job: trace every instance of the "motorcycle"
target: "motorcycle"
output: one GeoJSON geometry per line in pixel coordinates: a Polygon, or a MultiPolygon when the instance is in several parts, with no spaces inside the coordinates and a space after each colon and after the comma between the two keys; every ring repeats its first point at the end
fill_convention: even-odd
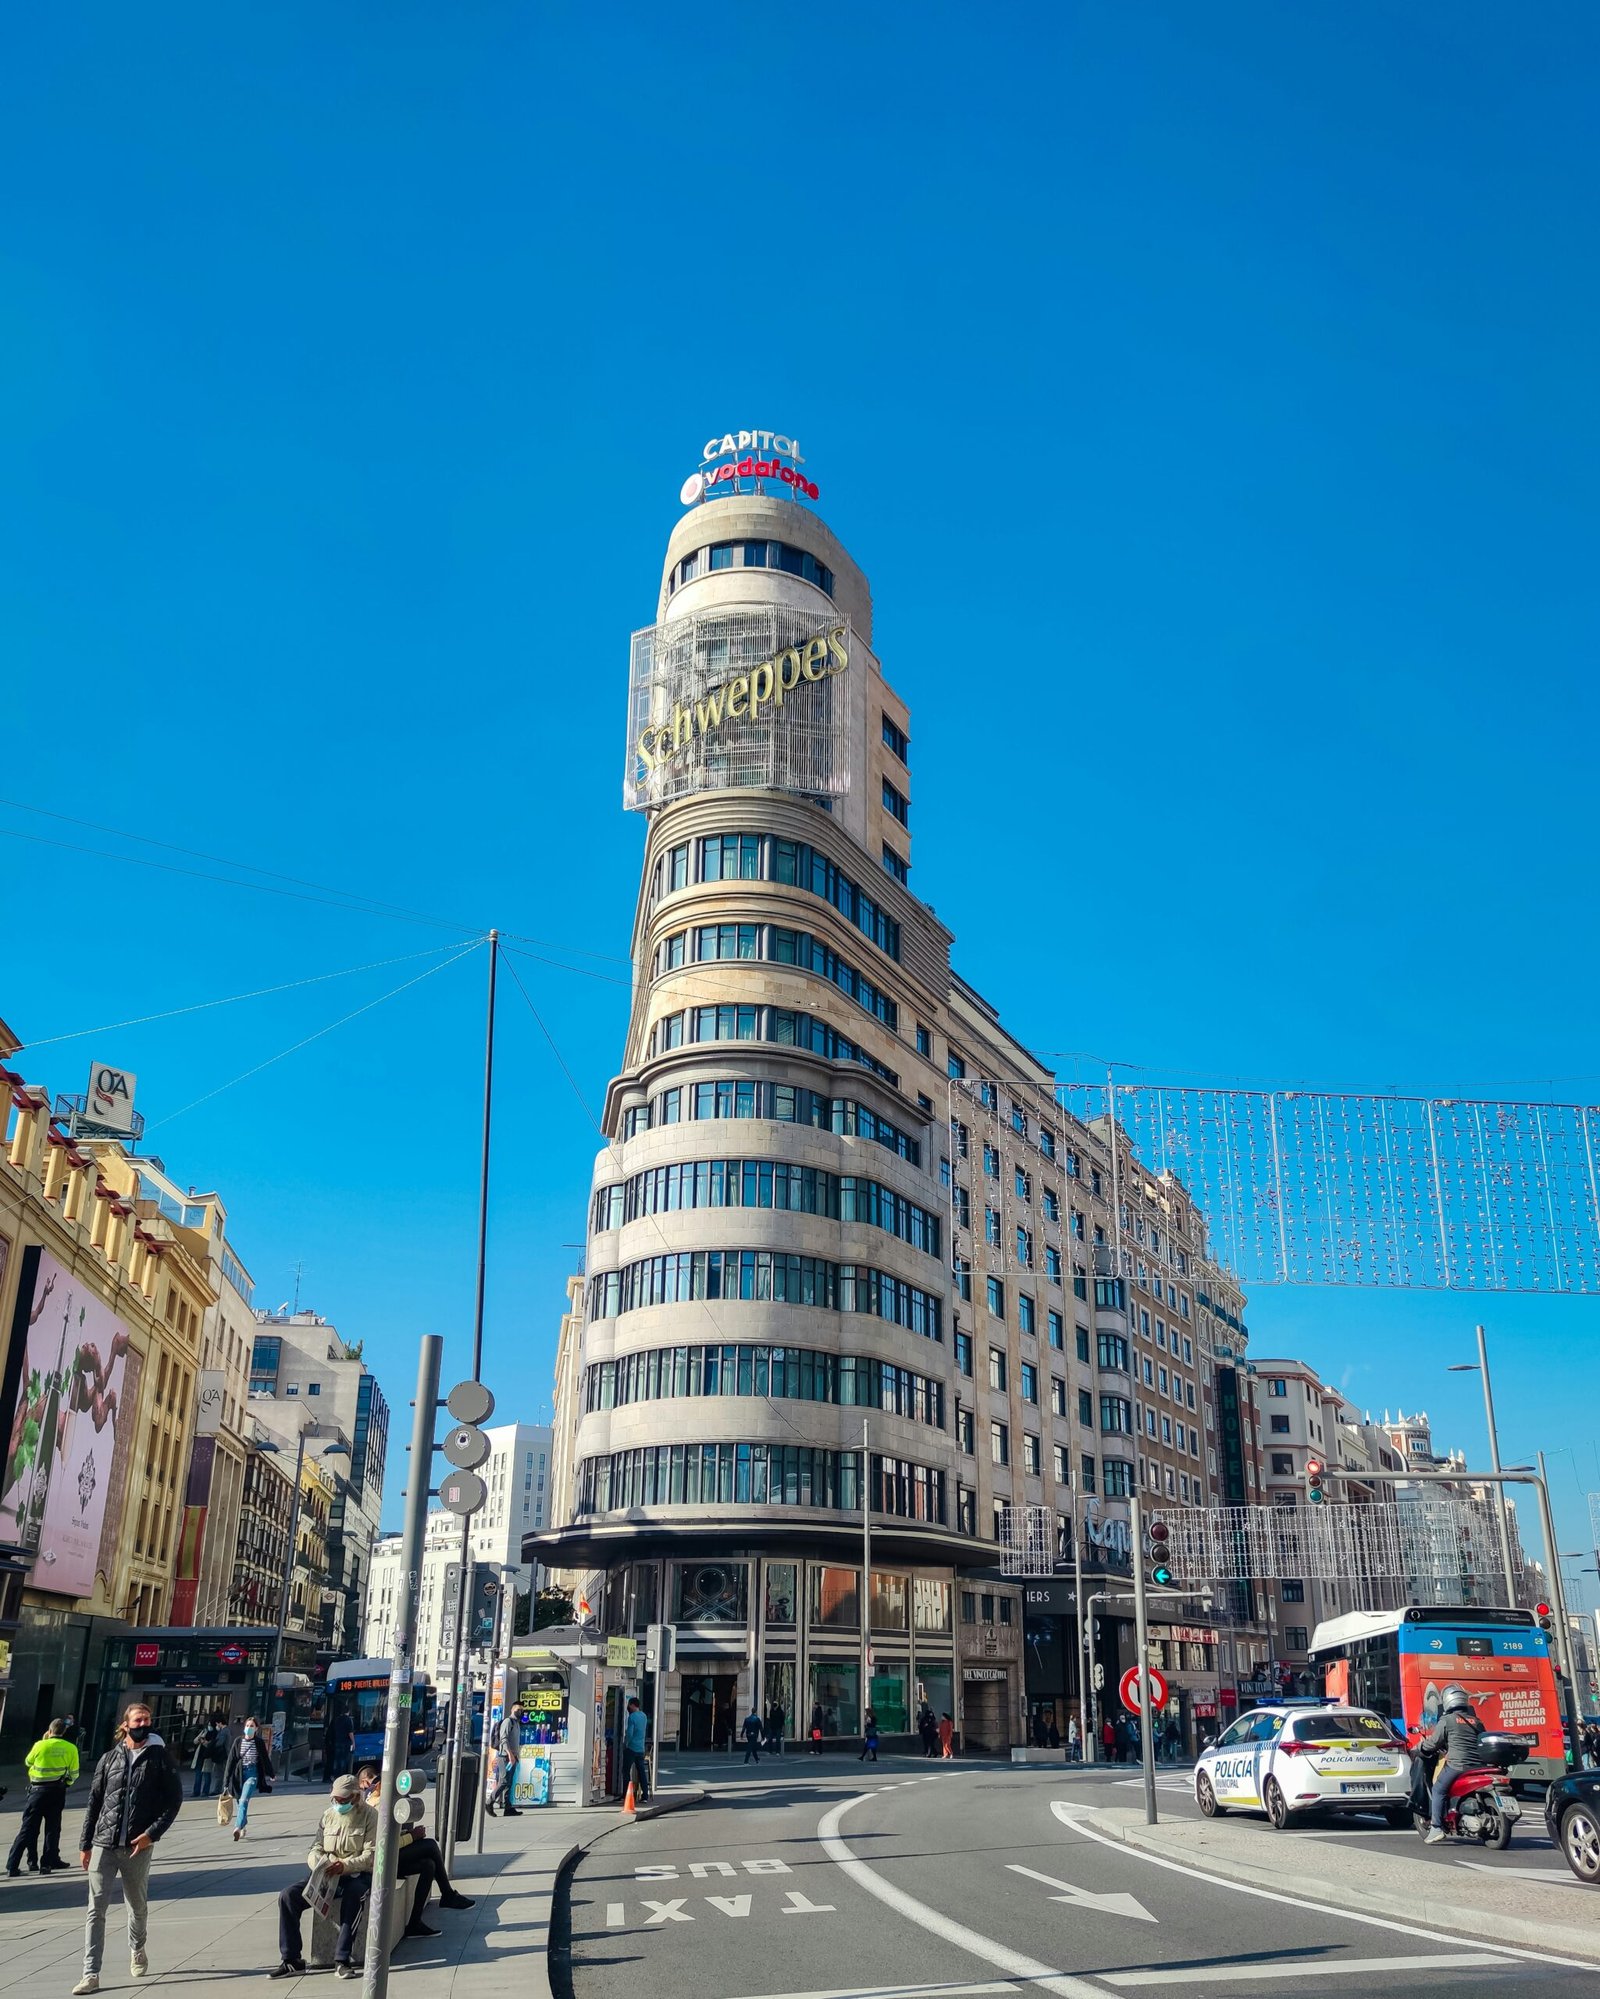
{"type": "MultiPolygon", "coordinates": [[[[1487,1765],[1457,1773],[1443,1813],[1446,1837],[1473,1842],[1494,1851],[1504,1851],[1510,1844],[1514,1826],[1523,1813],[1505,1773],[1528,1756],[1527,1744],[1517,1737],[1488,1733],[1481,1738],[1480,1749],[1487,1759],[1487,1765]]],[[[1430,1778],[1420,1754],[1415,1757],[1411,1800],[1414,1830],[1425,1838],[1430,1828],[1430,1778]]]]}

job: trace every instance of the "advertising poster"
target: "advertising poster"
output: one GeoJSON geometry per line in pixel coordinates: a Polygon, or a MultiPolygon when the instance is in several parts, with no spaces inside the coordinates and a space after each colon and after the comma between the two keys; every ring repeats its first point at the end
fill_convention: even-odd
{"type": "Polygon", "coordinates": [[[521,1748],[513,1795],[517,1807],[546,1805],[550,1802],[551,1786],[551,1752],[547,1746],[524,1744],[521,1748]]]}
{"type": "Polygon", "coordinates": [[[216,1443],[215,1435],[197,1437],[192,1450],[182,1526],[178,1546],[174,1595],[169,1621],[174,1625],[194,1624],[205,1531],[214,1474],[216,1443]]]}
{"type": "Polygon", "coordinates": [[[102,1302],[45,1251],[38,1256],[17,1396],[0,1493],[0,1531],[35,1555],[33,1586],[73,1598],[90,1596],[111,1484],[129,1337],[126,1330],[102,1302]]]}
{"type": "MultiPolygon", "coordinates": [[[[1443,1690],[1454,1683],[1464,1686],[1487,1730],[1538,1739],[1533,1754],[1563,1763],[1565,1752],[1561,1716],[1552,1666],[1547,1656],[1516,1656],[1509,1648],[1530,1643],[1523,1634],[1462,1635],[1429,1631],[1420,1649],[1402,1649],[1399,1660],[1404,1718],[1409,1725],[1430,1728],[1438,1721],[1443,1690]]],[[[1405,1637],[1421,1636],[1421,1628],[1411,1627],[1405,1637]]]]}

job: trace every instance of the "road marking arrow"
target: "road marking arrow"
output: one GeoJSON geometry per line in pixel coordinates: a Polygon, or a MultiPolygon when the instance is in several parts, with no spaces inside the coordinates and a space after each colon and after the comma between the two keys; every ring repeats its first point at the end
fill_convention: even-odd
{"type": "Polygon", "coordinates": [[[1123,1892],[1096,1893],[1079,1888],[1016,1863],[1008,1863],[1008,1869],[1060,1891],[1050,1899],[1104,1913],[1111,1913],[1149,1922],[1159,1921],[1133,1895],[1123,1892]]]}

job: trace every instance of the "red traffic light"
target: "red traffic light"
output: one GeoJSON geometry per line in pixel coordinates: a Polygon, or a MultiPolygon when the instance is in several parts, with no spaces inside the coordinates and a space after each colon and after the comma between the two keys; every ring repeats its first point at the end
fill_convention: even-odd
{"type": "Polygon", "coordinates": [[[1320,1459],[1313,1457],[1307,1459],[1306,1471],[1309,1478],[1315,1479],[1320,1477],[1324,1469],[1323,1463],[1320,1459]]]}
{"type": "Polygon", "coordinates": [[[1540,1601],[1534,1607],[1534,1612],[1537,1618],[1550,1617],[1553,1613],[1553,1608],[1549,1603],[1540,1601]]]}
{"type": "Polygon", "coordinates": [[[1170,1530],[1168,1525],[1164,1520],[1157,1518],[1150,1523],[1147,1531],[1149,1540],[1159,1542],[1167,1540],[1170,1535],[1170,1530]]]}

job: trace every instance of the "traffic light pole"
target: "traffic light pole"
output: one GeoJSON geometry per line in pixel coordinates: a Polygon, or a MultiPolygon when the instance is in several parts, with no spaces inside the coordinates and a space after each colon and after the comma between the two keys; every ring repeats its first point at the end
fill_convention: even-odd
{"type": "Polygon", "coordinates": [[[1131,1530],[1134,1547],[1133,1569],[1138,1685],[1141,1694],[1140,1707],[1141,1726],[1140,1730],[1144,1804],[1146,1824],[1157,1824],[1154,1753],[1153,1689],[1149,1677],[1149,1647],[1146,1584],[1143,1556],[1143,1525],[1141,1500],[1136,1487],[1131,1496],[1131,1530]]]}

